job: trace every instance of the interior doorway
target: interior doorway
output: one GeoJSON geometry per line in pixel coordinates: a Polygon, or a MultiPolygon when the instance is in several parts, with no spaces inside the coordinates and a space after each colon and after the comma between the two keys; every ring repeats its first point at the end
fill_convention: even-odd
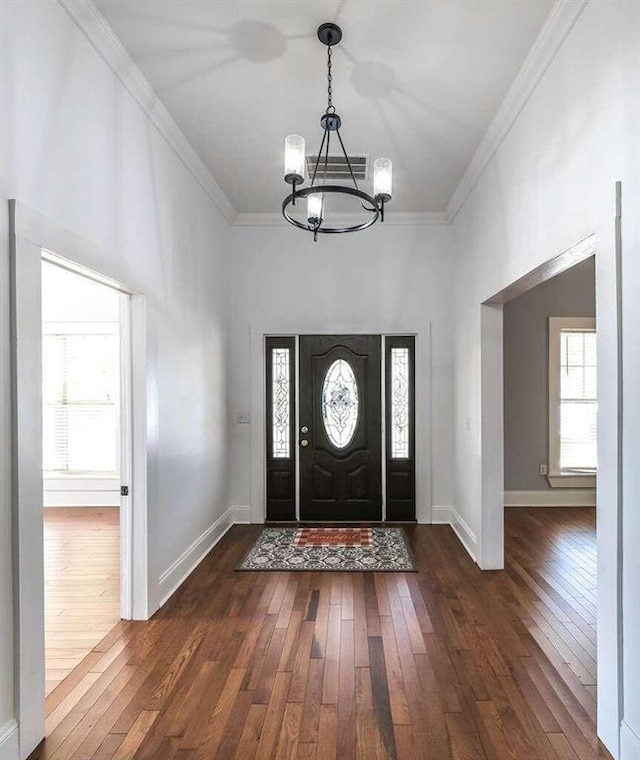
{"type": "Polygon", "coordinates": [[[504,304],[503,324],[504,346],[504,486],[506,507],[531,506],[594,506],[597,469],[597,360],[595,257],[592,256],[504,304]]]}
{"type": "Polygon", "coordinates": [[[503,307],[504,362],[504,438],[505,570],[514,576],[524,580],[539,598],[531,614],[533,635],[540,646],[553,661],[560,662],[570,690],[595,720],[596,708],[597,545],[596,536],[597,422],[597,355],[595,256],[590,257],[508,301],[503,307]]]}
{"type": "MultiPolygon", "coordinates": [[[[565,507],[565,515],[575,517],[577,524],[532,540],[528,550],[532,558],[544,540],[547,550],[563,543],[573,552],[572,541],[584,551],[590,580],[578,584],[588,591],[591,603],[590,615],[582,616],[586,607],[579,598],[577,614],[562,600],[560,592],[565,582],[562,565],[555,561],[554,577],[541,565],[533,582],[539,591],[563,610],[564,620],[540,620],[536,633],[548,632],[547,641],[554,639],[563,651],[562,655],[555,654],[559,667],[567,671],[590,710],[597,706],[598,735],[606,735],[612,722],[617,732],[619,723],[615,706],[620,687],[617,650],[612,644],[620,631],[619,600],[621,574],[620,557],[610,550],[615,546],[620,525],[621,491],[619,460],[621,405],[621,316],[619,296],[621,279],[619,236],[614,251],[607,250],[608,240],[599,238],[599,255],[596,251],[596,237],[593,233],[497,293],[481,305],[481,530],[478,563],[482,569],[504,569],[505,563],[504,415],[503,372],[503,312],[505,304],[595,255],[597,302],[597,362],[599,366],[598,409],[597,453],[598,487],[597,507],[565,507]],[[573,653],[562,638],[563,628],[573,630],[577,637],[589,634],[583,641],[587,657],[575,649],[573,653]],[[581,660],[588,674],[583,683],[567,665],[568,657],[581,660]],[[580,525],[579,509],[590,512],[590,525],[580,525]],[[595,512],[608,518],[599,522],[596,545],[595,512]],[[562,537],[561,531],[575,529],[575,535],[562,537]],[[616,265],[609,267],[607,256],[612,253],[616,265]],[[597,592],[593,587],[594,571],[597,575],[597,592]],[[596,659],[594,623],[598,646],[596,659]],[[594,685],[597,670],[597,697],[594,685]]],[[[559,520],[562,512],[543,511],[559,520]]],[[[616,188],[618,212],[620,185],[616,188]]],[[[525,516],[525,509],[511,511],[525,516]]]]}
{"type": "Polygon", "coordinates": [[[504,512],[505,500],[504,477],[504,379],[503,312],[505,304],[596,254],[595,235],[591,234],[560,254],[539,266],[481,304],[481,373],[481,416],[480,420],[481,446],[480,466],[481,470],[481,519],[477,562],[482,570],[504,569],[504,512]]]}
{"type": "Polygon", "coordinates": [[[123,411],[121,391],[130,363],[123,354],[129,297],[89,276],[73,272],[46,258],[42,262],[42,335],[43,505],[46,695],[52,692],[119,621],[122,613],[121,594],[121,491],[123,471],[122,455],[130,450],[130,429],[123,411]]]}

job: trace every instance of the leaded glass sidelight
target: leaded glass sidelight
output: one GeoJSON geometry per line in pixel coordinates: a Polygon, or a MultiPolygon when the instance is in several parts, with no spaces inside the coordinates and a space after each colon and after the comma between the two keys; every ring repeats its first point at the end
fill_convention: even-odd
{"type": "Polygon", "coordinates": [[[415,380],[415,338],[411,336],[398,336],[385,336],[385,404],[386,428],[386,520],[408,521],[415,520],[415,380]]]}
{"type": "Polygon", "coordinates": [[[357,382],[352,368],[348,361],[339,358],[331,364],[325,376],[322,392],[322,415],[325,429],[330,442],[338,449],[345,449],[352,440],[356,430],[359,412],[359,403],[357,382]]]}
{"type": "Polygon", "coordinates": [[[395,459],[408,458],[410,454],[410,430],[409,371],[410,367],[409,360],[409,348],[391,348],[391,456],[395,459]]]}
{"type": "Polygon", "coordinates": [[[291,373],[290,350],[286,348],[273,348],[272,353],[272,449],[274,458],[289,458],[291,445],[290,434],[291,427],[290,422],[291,416],[290,399],[291,373]]]}
{"type": "Polygon", "coordinates": [[[294,423],[296,416],[295,406],[296,360],[296,340],[291,336],[265,336],[265,369],[266,391],[265,397],[266,445],[266,516],[268,520],[294,520],[296,512],[295,453],[294,443],[295,439],[294,423]]]}

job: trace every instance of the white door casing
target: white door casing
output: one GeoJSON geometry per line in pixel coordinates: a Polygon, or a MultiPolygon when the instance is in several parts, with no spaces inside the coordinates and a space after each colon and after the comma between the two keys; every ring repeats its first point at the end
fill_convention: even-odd
{"type": "MultiPolygon", "coordinates": [[[[362,334],[397,335],[416,335],[415,358],[416,376],[415,397],[416,518],[419,523],[430,523],[432,502],[431,411],[431,374],[430,370],[431,322],[412,319],[410,323],[386,321],[363,323],[299,324],[287,322],[250,325],[251,367],[251,523],[263,523],[266,515],[266,454],[265,437],[266,413],[265,337],[270,335],[285,336],[296,336],[300,334],[317,334],[353,335],[362,334]]],[[[296,377],[296,388],[300,378],[296,377]]]]}
{"type": "MultiPolygon", "coordinates": [[[[15,707],[19,733],[19,751],[21,760],[27,757],[45,736],[44,585],[42,455],[42,368],[41,265],[43,257],[78,273],[85,274],[100,260],[91,244],[11,199],[9,206],[11,289],[12,495],[13,569],[14,587],[15,707]]],[[[122,524],[125,534],[123,568],[127,589],[123,595],[123,616],[139,619],[147,618],[147,547],[146,460],[147,434],[146,403],[146,305],[144,295],[134,293],[104,272],[91,278],[127,293],[128,330],[122,349],[130,348],[126,430],[129,441],[123,452],[129,463],[125,465],[130,477],[130,498],[123,502],[122,524]]]]}

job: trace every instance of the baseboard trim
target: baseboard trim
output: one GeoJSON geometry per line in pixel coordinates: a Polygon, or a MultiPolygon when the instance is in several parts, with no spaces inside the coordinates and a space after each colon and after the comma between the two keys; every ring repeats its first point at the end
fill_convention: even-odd
{"type": "Polygon", "coordinates": [[[453,506],[432,506],[432,522],[435,524],[445,524],[450,525],[453,530],[471,558],[476,562],[477,548],[477,538],[464,519],[457,512],[453,506]]]}
{"type": "Polygon", "coordinates": [[[536,491],[505,491],[504,498],[505,507],[558,507],[581,506],[596,506],[596,489],[568,489],[536,491]]]}
{"type": "Polygon", "coordinates": [[[234,524],[250,523],[250,507],[240,506],[231,506],[188,547],[159,577],[160,603],[161,608],[191,574],[204,558],[234,524]]]}
{"type": "Polygon", "coordinates": [[[623,720],[621,725],[620,738],[620,760],[640,760],[640,736],[623,720]]]}
{"type": "Polygon", "coordinates": [[[0,727],[0,757],[3,760],[19,760],[19,745],[18,726],[16,720],[11,720],[0,727]]]}
{"type": "Polygon", "coordinates": [[[44,491],[43,496],[43,504],[44,508],[57,507],[69,507],[73,508],[82,507],[111,507],[120,508],[120,493],[112,491],[91,491],[44,491]]]}
{"type": "Polygon", "coordinates": [[[234,524],[251,524],[251,506],[237,506],[237,505],[230,508],[234,510],[234,524]]]}
{"type": "Polygon", "coordinates": [[[120,507],[120,478],[107,477],[103,478],[79,477],[69,476],[67,477],[45,477],[43,483],[43,500],[44,507],[50,507],[61,506],[66,507],[85,506],[89,507],[108,506],[120,507]]]}

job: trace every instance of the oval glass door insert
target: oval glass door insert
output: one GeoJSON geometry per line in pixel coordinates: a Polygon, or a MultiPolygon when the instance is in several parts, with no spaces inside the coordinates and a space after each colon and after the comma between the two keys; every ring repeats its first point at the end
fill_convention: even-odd
{"type": "Polygon", "coordinates": [[[322,413],[324,425],[329,439],[336,448],[343,449],[347,447],[354,436],[358,421],[359,405],[357,381],[351,366],[345,359],[338,359],[331,364],[325,376],[322,391],[322,413]]]}

